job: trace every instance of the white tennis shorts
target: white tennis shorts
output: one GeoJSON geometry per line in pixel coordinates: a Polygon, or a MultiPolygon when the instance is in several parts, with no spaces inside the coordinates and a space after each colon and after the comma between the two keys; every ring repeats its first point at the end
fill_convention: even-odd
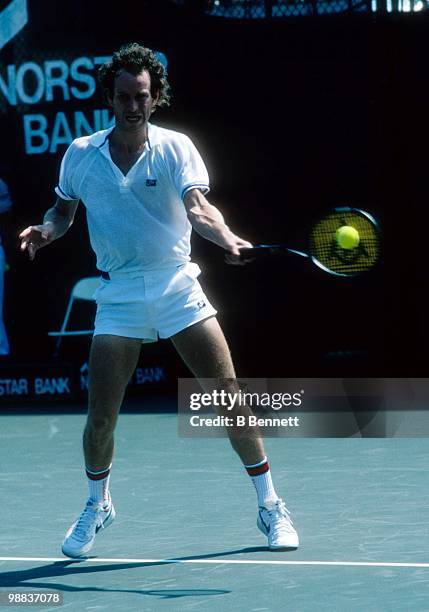
{"type": "Polygon", "coordinates": [[[127,273],[123,272],[109,273],[110,280],[100,279],[100,286],[93,295],[97,305],[94,335],[107,334],[140,339],[144,342],[154,342],[161,338],[168,338],[188,327],[217,313],[206,297],[197,279],[201,271],[197,264],[189,262],[172,268],[151,271],[127,273]]]}

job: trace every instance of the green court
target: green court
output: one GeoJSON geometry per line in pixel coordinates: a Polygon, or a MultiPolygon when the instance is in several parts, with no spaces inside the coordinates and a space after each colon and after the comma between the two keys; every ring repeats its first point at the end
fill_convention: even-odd
{"type": "Polygon", "coordinates": [[[44,610],[238,610],[259,612],[283,609],[294,612],[333,611],[427,610],[429,518],[428,457],[426,438],[323,438],[267,439],[266,445],[277,488],[285,500],[300,535],[300,548],[296,551],[270,553],[263,535],[256,528],[256,499],[252,485],[226,439],[186,439],[177,435],[177,414],[166,412],[121,414],[116,434],[116,453],[110,486],[118,517],[113,525],[98,537],[89,559],[74,561],[62,556],[60,546],[65,532],[82,509],[87,493],[81,454],[81,437],[85,414],[7,414],[0,416],[2,516],[0,592],[58,591],[64,598],[63,606],[38,606],[44,610]]]}

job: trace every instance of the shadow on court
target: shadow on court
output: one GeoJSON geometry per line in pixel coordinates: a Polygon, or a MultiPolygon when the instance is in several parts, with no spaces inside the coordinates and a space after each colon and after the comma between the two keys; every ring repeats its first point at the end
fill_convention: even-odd
{"type": "MultiPolygon", "coordinates": [[[[146,595],[168,599],[185,597],[219,595],[231,593],[231,590],[219,589],[152,589],[148,590],[140,589],[102,588],[89,586],[83,587],[72,586],[63,583],[43,582],[34,581],[57,577],[98,574],[104,572],[113,572],[121,570],[169,565],[183,561],[216,558],[240,554],[266,552],[269,547],[249,547],[240,549],[207,554],[177,557],[160,562],[134,563],[118,563],[102,564],[95,566],[82,566],[86,559],[66,560],[24,570],[18,570],[0,573],[0,587],[5,588],[11,588],[28,587],[45,589],[46,588],[67,592],[115,592],[146,595]]],[[[97,558],[93,556],[88,559],[97,558]]]]}
{"type": "Polygon", "coordinates": [[[127,593],[158,597],[165,599],[198,596],[225,595],[232,591],[221,589],[161,589],[157,590],[109,588],[103,588],[92,586],[79,587],[57,582],[37,582],[38,579],[75,575],[97,574],[101,572],[108,572],[136,568],[141,568],[159,565],[166,565],[166,563],[140,563],[108,564],[95,567],[76,567],[76,563],[81,563],[82,561],[62,561],[26,570],[13,571],[0,574],[0,584],[2,588],[9,588],[30,587],[34,589],[45,589],[70,592],[127,593]]]}

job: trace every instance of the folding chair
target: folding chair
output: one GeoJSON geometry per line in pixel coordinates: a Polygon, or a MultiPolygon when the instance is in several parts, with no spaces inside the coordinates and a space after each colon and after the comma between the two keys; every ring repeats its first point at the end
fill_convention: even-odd
{"type": "Polygon", "coordinates": [[[48,332],[48,335],[58,337],[55,348],[54,356],[58,356],[61,343],[64,336],[68,336],[89,335],[93,333],[94,329],[86,330],[66,330],[68,324],[74,302],[77,300],[93,301],[93,295],[99,284],[99,277],[88,277],[80,280],[72,288],[64,319],[60,330],[55,332],[48,332]]]}

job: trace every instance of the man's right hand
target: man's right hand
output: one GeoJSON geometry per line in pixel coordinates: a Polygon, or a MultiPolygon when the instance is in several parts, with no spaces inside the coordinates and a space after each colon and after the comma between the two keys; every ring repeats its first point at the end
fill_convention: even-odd
{"type": "Polygon", "coordinates": [[[30,260],[34,260],[37,250],[51,243],[54,239],[54,224],[49,221],[41,225],[30,226],[25,229],[18,235],[21,240],[21,251],[28,251],[30,260]]]}

